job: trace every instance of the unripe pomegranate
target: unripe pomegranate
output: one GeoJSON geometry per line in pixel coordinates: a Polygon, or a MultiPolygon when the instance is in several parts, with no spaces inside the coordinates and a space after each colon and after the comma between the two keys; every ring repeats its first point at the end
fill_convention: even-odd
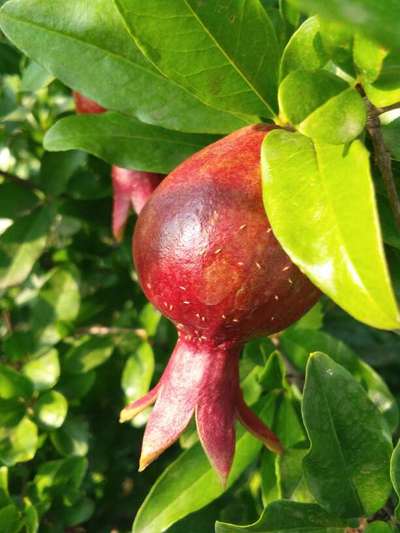
{"type": "Polygon", "coordinates": [[[147,395],[126,407],[121,416],[121,420],[128,420],[155,401],[155,406],[149,418],[144,436],[140,466],[141,471],[176,440],[195,414],[200,439],[212,465],[224,481],[227,477],[233,460],[235,443],[234,424],[236,418],[272,450],[278,452],[282,449],[277,438],[245,404],[239,384],[238,359],[244,343],[253,337],[272,334],[284,329],[298,319],[318,300],[320,293],[290,260],[274,236],[264,211],[261,194],[260,159],[261,143],[273,126],[257,125],[244,128],[203,149],[178,166],[159,186],[143,210],[137,222],[133,244],[136,267],[143,290],[150,301],[178,327],[179,339],[161,380],[147,395]]]}
{"type": "MultiPolygon", "coordinates": [[[[112,173],[113,195],[113,217],[112,228],[114,237],[118,242],[122,239],[124,229],[128,219],[131,207],[138,215],[141,210],[155,189],[163,179],[163,175],[159,174],[141,171],[125,169],[117,166],[112,166],[112,173]]],[[[73,93],[77,113],[82,114],[96,114],[108,111],[93,100],[87,98],[78,92],[73,93]]]]}

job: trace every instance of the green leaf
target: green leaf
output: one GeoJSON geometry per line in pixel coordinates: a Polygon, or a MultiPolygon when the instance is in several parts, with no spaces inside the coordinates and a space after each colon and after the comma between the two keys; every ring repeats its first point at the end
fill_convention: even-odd
{"type": "Polygon", "coordinates": [[[110,112],[102,114],[71,116],[63,119],[56,123],[47,133],[44,140],[44,147],[50,151],[58,151],[76,149],[86,151],[103,159],[112,164],[127,168],[167,174],[190,155],[216,140],[215,136],[190,134],[170,131],[154,126],[142,123],[134,118],[110,112]]]}
{"type": "Polygon", "coordinates": [[[82,374],[63,374],[59,383],[58,387],[68,399],[76,400],[83,398],[87,394],[94,384],[96,380],[96,372],[95,370],[88,372],[82,374]]]}
{"type": "Polygon", "coordinates": [[[31,61],[24,71],[22,76],[21,83],[21,91],[26,92],[35,92],[50,85],[54,81],[54,77],[45,69],[40,65],[34,61],[31,61]]]}
{"type": "Polygon", "coordinates": [[[208,104],[222,110],[266,117],[272,117],[276,108],[276,98],[278,59],[279,48],[274,30],[266,11],[258,0],[250,0],[243,2],[204,3],[198,0],[147,0],[145,4],[139,0],[116,0],[116,4],[129,29],[137,40],[143,52],[160,70],[166,77],[172,79],[208,104]]]}
{"type": "Polygon", "coordinates": [[[0,398],[0,426],[9,427],[15,427],[23,418],[26,412],[26,408],[19,398],[4,399],[0,398]]]}
{"type": "Polygon", "coordinates": [[[76,493],[81,485],[87,470],[88,466],[87,460],[82,457],[69,457],[64,459],[42,463],[39,468],[34,480],[37,496],[42,501],[47,499],[65,495],[67,491],[76,493]]]}
{"type": "Polygon", "coordinates": [[[387,124],[382,126],[382,132],[384,137],[385,145],[391,153],[392,157],[398,161],[400,161],[400,117],[387,124]]]}
{"type": "Polygon", "coordinates": [[[330,512],[336,515],[350,518],[373,514],[384,505],[391,492],[389,472],[389,464],[392,447],[391,440],[387,433],[381,416],[377,409],[368,398],[366,393],[347,370],[337,364],[325,354],[315,353],[310,357],[307,369],[303,401],[303,418],[311,444],[310,450],[303,462],[304,471],[308,485],[317,502],[330,512]]]}
{"type": "Polygon", "coordinates": [[[305,9],[313,13],[317,13],[327,19],[340,21],[346,23],[350,29],[358,28],[368,36],[389,47],[393,47],[400,48],[400,6],[397,0],[387,0],[384,2],[377,2],[374,0],[332,0],[328,2],[325,0],[296,0],[295,3],[305,9]]]}
{"type": "Polygon", "coordinates": [[[333,69],[336,70],[336,66],[340,67],[342,76],[345,73],[354,80],[356,77],[353,60],[353,48],[354,30],[339,22],[324,19],[320,19],[320,29],[323,46],[330,60],[333,64],[333,69]]]}
{"type": "Polygon", "coordinates": [[[33,386],[31,381],[26,377],[6,365],[0,364],[0,398],[8,399],[16,397],[22,397],[29,398],[33,393],[33,386]]]}
{"type": "Polygon", "coordinates": [[[89,429],[87,421],[80,417],[68,417],[62,427],[49,435],[54,446],[61,455],[67,456],[85,456],[89,449],[89,429]]]}
{"type": "Polygon", "coordinates": [[[353,51],[354,63],[363,82],[372,83],[378,78],[382,68],[384,60],[387,54],[387,50],[375,42],[370,40],[360,33],[356,33],[354,37],[353,51]]]}
{"type": "Polygon", "coordinates": [[[392,483],[398,499],[397,505],[395,511],[396,518],[400,520],[400,439],[396,445],[391,458],[390,469],[390,474],[392,483]]]}
{"type": "Polygon", "coordinates": [[[80,152],[73,151],[68,153],[46,153],[43,155],[41,168],[40,181],[40,186],[48,195],[60,195],[66,190],[68,183],[74,172],[86,162],[86,155],[80,152]]]}
{"type": "Polygon", "coordinates": [[[49,278],[40,291],[37,299],[36,299],[32,308],[32,326],[35,333],[35,337],[39,340],[40,344],[48,346],[55,344],[65,335],[66,331],[64,326],[75,320],[78,315],[80,304],[79,276],[75,268],[68,265],[63,265],[49,272],[49,278]]]}
{"type": "Polygon", "coordinates": [[[50,228],[54,219],[54,209],[50,206],[45,206],[24,217],[19,219],[4,233],[0,236],[0,289],[4,289],[22,283],[30,273],[35,263],[45,249],[50,228]]]}
{"type": "MultiPolygon", "coordinates": [[[[155,531],[164,531],[172,525],[189,514],[203,507],[225,492],[217,475],[211,467],[199,442],[193,446],[182,453],[178,459],[167,468],[153,486],[137,515],[132,529],[133,533],[151,533],[155,531]]],[[[240,430],[237,437],[235,457],[231,473],[228,479],[227,488],[231,486],[239,476],[255,458],[263,445],[247,432],[240,430]]],[[[271,392],[267,397],[260,401],[256,410],[266,424],[271,425],[275,411],[277,395],[271,392]]]]}
{"type": "Polygon", "coordinates": [[[39,529],[39,518],[38,513],[36,509],[28,498],[24,498],[24,518],[26,533],[37,533],[39,529]]]}
{"type": "Polygon", "coordinates": [[[316,303],[308,312],[291,327],[291,329],[301,329],[316,330],[321,329],[323,324],[324,314],[321,302],[316,303]]]}
{"type": "Polygon", "coordinates": [[[126,363],[123,371],[121,384],[124,391],[127,402],[131,402],[139,398],[147,393],[150,387],[154,371],[154,353],[149,343],[143,341],[139,346],[134,354],[129,357],[126,363]]]}
{"type": "Polygon", "coordinates": [[[63,363],[66,372],[73,374],[88,372],[102,364],[111,356],[114,348],[113,342],[111,337],[104,336],[98,336],[84,339],[66,353],[63,363]]]}
{"type": "Polygon", "coordinates": [[[20,521],[21,517],[18,508],[14,504],[10,504],[2,509],[0,509],[0,529],[2,533],[15,533],[19,531],[20,521]]]}
{"type": "Polygon", "coordinates": [[[398,103],[400,99],[400,67],[399,54],[396,52],[391,52],[385,57],[379,77],[372,84],[368,83],[364,83],[364,89],[368,98],[375,106],[380,107],[389,106],[398,103]]]}
{"type": "Polygon", "coordinates": [[[297,133],[276,130],[267,135],[262,148],[263,193],[266,210],[277,239],[291,258],[318,287],[357,319],[377,328],[388,329],[399,328],[400,320],[399,313],[391,285],[383,249],[369,164],[368,153],[360,141],[354,141],[349,147],[315,144],[309,139],[297,133]]]}
{"type": "Polygon", "coordinates": [[[62,0],[54,0],[49,4],[39,0],[11,0],[0,11],[0,24],[9,39],[45,69],[68,86],[99,102],[106,108],[134,115],[141,121],[176,130],[197,132],[222,133],[238,129],[249,121],[209,107],[180,87],[164,77],[146,60],[129,34],[113,2],[106,0],[95,0],[88,2],[81,0],[70,0],[67,4],[62,0]],[[103,83],[111,79],[114,83],[103,83]]]}
{"type": "Polygon", "coordinates": [[[345,529],[349,522],[340,518],[330,515],[317,505],[286,501],[282,500],[271,503],[264,511],[259,520],[254,524],[247,526],[236,526],[232,524],[227,524],[219,522],[216,523],[216,533],[230,533],[247,531],[257,533],[281,533],[285,532],[290,533],[344,533],[345,529]]]}
{"type": "Polygon", "coordinates": [[[155,335],[161,318],[161,313],[150,303],[148,303],[143,306],[140,313],[139,320],[143,327],[145,328],[147,335],[151,337],[155,335]]]}
{"type": "Polygon", "coordinates": [[[59,391],[49,391],[40,396],[40,397],[35,404],[34,409],[34,414],[38,422],[47,429],[56,429],[62,426],[66,417],[68,409],[68,403],[64,396],[59,391]]]}
{"type": "Polygon", "coordinates": [[[71,506],[64,507],[61,514],[64,525],[69,527],[73,527],[86,522],[90,519],[93,514],[95,510],[95,506],[94,501],[88,498],[85,498],[71,506]]]}
{"type": "Polygon", "coordinates": [[[382,521],[374,521],[376,522],[369,523],[365,529],[365,533],[390,533],[394,531],[391,526],[387,523],[382,521]]]}
{"type": "Polygon", "coordinates": [[[317,351],[321,351],[327,353],[337,362],[353,373],[359,371],[359,361],[357,356],[346,344],[323,331],[290,328],[282,334],[280,340],[283,351],[293,365],[304,374],[310,353],[317,351]]]}
{"type": "Polygon", "coordinates": [[[33,383],[35,390],[40,391],[51,389],[58,381],[60,374],[60,366],[58,352],[54,349],[51,350],[42,355],[31,360],[24,365],[21,372],[33,383]]]}
{"type": "Polygon", "coordinates": [[[21,57],[20,53],[12,46],[6,42],[0,42],[0,71],[4,76],[5,74],[12,75],[19,74],[19,65],[21,57]]]}
{"type": "Polygon", "coordinates": [[[0,208],[1,218],[6,218],[15,219],[28,213],[36,207],[38,203],[38,197],[33,192],[26,188],[22,187],[15,183],[2,183],[0,186],[0,208]]]}
{"type": "Polygon", "coordinates": [[[297,445],[305,441],[306,439],[304,428],[300,420],[296,410],[294,401],[285,395],[284,395],[280,403],[277,411],[276,418],[273,429],[278,436],[285,449],[288,449],[297,445]]]}
{"type": "Polygon", "coordinates": [[[365,103],[359,93],[340,78],[324,70],[312,72],[300,70],[296,70],[288,75],[281,84],[279,90],[279,101],[281,110],[288,120],[302,133],[321,143],[342,144],[349,142],[359,135],[363,130],[367,116],[365,103]],[[299,100],[299,94],[303,95],[299,100]]]}
{"type": "Polygon", "coordinates": [[[321,69],[328,61],[328,57],[323,47],[320,31],[320,25],[319,18],[315,16],[306,20],[291,37],[287,44],[282,56],[280,68],[280,76],[282,80],[291,72],[299,69],[313,71],[321,69]]]}
{"type": "Polygon", "coordinates": [[[38,437],[37,426],[27,418],[23,418],[16,426],[8,427],[0,427],[0,460],[7,466],[12,466],[17,463],[29,461],[34,457],[38,444],[38,437]]]}

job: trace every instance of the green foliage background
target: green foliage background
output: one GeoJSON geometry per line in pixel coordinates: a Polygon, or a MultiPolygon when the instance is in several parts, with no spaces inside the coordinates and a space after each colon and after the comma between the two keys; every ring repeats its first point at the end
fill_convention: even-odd
{"type": "MultiPolygon", "coordinates": [[[[194,533],[246,531],[341,532],[361,524],[366,532],[399,531],[400,448],[395,446],[399,435],[400,345],[398,314],[385,264],[380,227],[395,293],[399,296],[400,268],[400,240],[379,169],[369,163],[367,110],[357,86],[378,109],[400,101],[399,3],[391,0],[383,11],[373,0],[323,2],[314,0],[292,3],[249,0],[246,12],[241,3],[220,2],[222,8],[243,10],[243,45],[233,46],[238,29],[234,18],[230,30],[216,24],[221,16],[210,3],[171,1],[147,1],[147,13],[140,12],[140,0],[55,2],[11,0],[2,19],[5,31],[30,59],[2,35],[0,45],[0,532],[128,532],[145,533],[194,533]],[[119,412],[127,402],[141,396],[160,376],[177,338],[174,328],[143,298],[132,264],[130,245],[134,216],[120,245],[112,241],[110,163],[165,174],[185,158],[221,135],[262,118],[292,125],[290,129],[269,135],[262,152],[266,209],[278,238],[290,255],[327,295],[308,315],[273,339],[261,339],[248,344],[241,360],[241,380],[246,399],[279,436],[286,448],[282,457],[276,457],[239,429],[235,462],[226,491],[221,487],[199,445],[194,427],[190,426],[177,444],[140,475],[137,470],[142,434],[147,414],[124,426],[118,423],[119,412]],[[170,19],[191,6],[225,51],[236,58],[239,69],[227,68],[214,45],[197,75],[193,73],[203,56],[191,56],[197,42],[190,31],[180,37],[178,52],[172,46],[175,35],[170,19]],[[101,116],[75,116],[70,88],[82,90],[114,111],[101,116]],[[65,45],[65,30],[83,12],[93,17],[101,34],[87,32],[84,41],[65,45]],[[228,70],[221,93],[209,89],[214,81],[206,62],[228,70]],[[325,276],[318,269],[321,252],[333,262],[335,275],[325,276]],[[84,69],[85,51],[93,62],[106,58],[95,72],[84,69]],[[368,21],[349,15],[348,3],[368,14],[368,21]],[[380,221],[376,217],[373,184],[377,193],[380,221]],[[328,216],[322,212],[327,201],[332,208],[328,216]],[[52,23],[60,25],[57,41],[52,23]],[[159,35],[171,37],[167,45],[159,35]]],[[[381,129],[390,152],[395,183],[399,180],[400,119],[387,115],[381,129]]],[[[195,23],[185,11],[189,31],[195,23]]]]}

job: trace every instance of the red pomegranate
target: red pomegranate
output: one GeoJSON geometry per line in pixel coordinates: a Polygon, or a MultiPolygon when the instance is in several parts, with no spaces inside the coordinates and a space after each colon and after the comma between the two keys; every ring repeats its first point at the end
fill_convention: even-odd
{"type": "Polygon", "coordinates": [[[239,384],[238,359],[244,343],[255,336],[269,335],[284,329],[298,319],[318,300],[320,293],[290,260],[273,235],[262,204],[260,168],[260,144],[273,126],[257,125],[244,128],[203,149],[178,166],[159,186],[141,213],[136,226],[133,245],[135,262],[141,285],[148,299],[167,317],[177,325],[179,339],[161,380],[147,395],[126,407],[121,414],[121,420],[128,420],[155,401],[155,406],[149,418],[144,436],[140,466],[141,471],[177,439],[195,413],[199,437],[212,465],[225,482],[231,468],[235,444],[234,423],[236,418],[272,450],[279,452],[282,448],[277,438],[245,404],[239,384]]]}
{"type": "MultiPolygon", "coordinates": [[[[125,169],[117,166],[112,166],[112,173],[113,195],[113,219],[112,226],[114,238],[118,241],[122,240],[124,229],[128,219],[131,207],[138,215],[148,199],[163,178],[163,175],[159,174],[141,171],[125,169]]],[[[93,100],[87,98],[78,92],[73,93],[77,113],[84,114],[96,114],[108,111],[93,100]]]]}

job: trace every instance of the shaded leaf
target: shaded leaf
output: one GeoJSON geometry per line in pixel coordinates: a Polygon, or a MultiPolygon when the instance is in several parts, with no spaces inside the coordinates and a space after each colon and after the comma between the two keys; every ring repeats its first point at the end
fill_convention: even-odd
{"type": "Polygon", "coordinates": [[[0,428],[0,459],[6,466],[12,466],[17,463],[29,461],[34,457],[38,444],[38,435],[37,426],[27,418],[23,418],[16,426],[0,428]]]}
{"type": "Polygon", "coordinates": [[[0,363],[0,398],[7,399],[17,397],[22,397],[29,398],[33,393],[33,387],[32,383],[29,379],[13,369],[0,363]]]}
{"type": "Polygon", "coordinates": [[[24,281],[31,271],[36,261],[45,249],[49,231],[54,218],[54,209],[50,206],[45,206],[26,216],[17,220],[0,238],[0,289],[4,289],[18,284],[24,281]]]}
{"type": "Polygon", "coordinates": [[[391,440],[385,430],[382,417],[375,406],[369,400],[365,391],[355,380],[347,370],[337,364],[325,354],[315,353],[309,359],[304,390],[303,407],[303,418],[312,447],[302,463],[308,485],[317,502],[330,512],[343,517],[358,517],[372,514],[384,505],[391,491],[389,472],[389,464],[392,447],[391,440]]]}
{"type": "Polygon", "coordinates": [[[216,533],[230,533],[244,531],[248,531],[256,533],[281,533],[285,532],[292,533],[344,533],[346,526],[351,524],[347,521],[330,515],[317,505],[285,501],[277,501],[272,503],[266,508],[258,521],[252,525],[246,526],[238,526],[217,522],[216,527],[216,533]]]}
{"type": "Polygon", "coordinates": [[[63,426],[55,432],[51,433],[50,437],[54,446],[61,455],[67,456],[85,456],[89,449],[89,437],[90,437],[88,424],[86,420],[80,417],[68,417],[63,426]]]}
{"type": "Polygon", "coordinates": [[[126,168],[167,174],[190,155],[216,140],[215,136],[190,134],[170,131],[138,121],[134,118],[125,116],[121,114],[108,112],[101,114],[71,116],[58,121],[47,133],[44,140],[44,147],[50,151],[61,151],[74,149],[84,150],[105,160],[110,163],[126,168]]]}
{"type": "Polygon", "coordinates": [[[58,381],[60,374],[60,364],[57,350],[53,349],[44,354],[31,360],[24,365],[21,372],[33,383],[35,390],[40,391],[52,388],[58,381]]]}
{"type": "Polygon", "coordinates": [[[114,346],[111,338],[106,336],[93,337],[83,340],[75,346],[70,349],[66,354],[63,363],[63,368],[69,373],[75,374],[89,371],[104,363],[112,354],[114,346]]]}

